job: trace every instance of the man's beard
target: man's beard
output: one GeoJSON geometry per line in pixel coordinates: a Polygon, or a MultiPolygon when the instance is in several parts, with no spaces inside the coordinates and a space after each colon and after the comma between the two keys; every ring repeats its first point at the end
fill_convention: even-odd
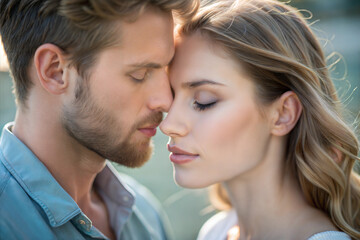
{"type": "Polygon", "coordinates": [[[70,136],[87,148],[104,158],[128,167],[141,167],[151,156],[153,145],[150,138],[135,142],[130,142],[132,135],[136,132],[139,127],[146,125],[158,125],[161,121],[163,117],[162,112],[156,112],[133,124],[131,128],[126,131],[118,124],[114,116],[100,107],[93,101],[87,81],[83,79],[77,79],[77,88],[75,91],[75,100],[72,107],[64,106],[63,111],[63,126],[70,136]]]}

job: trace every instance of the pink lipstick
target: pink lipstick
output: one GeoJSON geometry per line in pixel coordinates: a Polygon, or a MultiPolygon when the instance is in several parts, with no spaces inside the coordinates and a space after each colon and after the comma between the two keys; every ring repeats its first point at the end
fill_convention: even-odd
{"type": "Polygon", "coordinates": [[[188,163],[194,160],[199,157],[199,156],[200,155],[187,152],[175,146],[172,146],[168,145],[168,149],[171,153],[170,156],[169,155],[171,161],[176,164],[183,164],[188,163]]]}

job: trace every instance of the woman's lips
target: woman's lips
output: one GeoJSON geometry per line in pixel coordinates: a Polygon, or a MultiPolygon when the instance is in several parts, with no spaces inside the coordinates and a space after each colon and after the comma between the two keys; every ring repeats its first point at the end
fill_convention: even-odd
{"type": "Polygon", "coordinates": [[[176,164],[183,164],[188,163],[194,160],[199,157],[199,156],[200,155],[187,152],[175,146],[172,146],[168,145],[168,150],[171,152],[169,157],[172,162],[176,164]]]}
{"type": "Polygon", "coordinates": [[[170,153],[170,155],[169,157],[171,161],[172,162],[176,164],[184,164],[190,162],[194,160],[199,156],[197,155],[188,155],[180,154],[170,153]]]}

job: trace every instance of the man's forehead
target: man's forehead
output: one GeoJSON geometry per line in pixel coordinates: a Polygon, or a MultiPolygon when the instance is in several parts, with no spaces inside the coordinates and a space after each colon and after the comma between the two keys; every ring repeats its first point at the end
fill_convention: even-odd
{"type": "Polygon", "coordinates": [[[173,58],[174,54],[168,54],[170,55],[166,57],[168,58],[163,59],[159,59],[159,61],[153,61],[149,60],[143,61],[136,61],[130,62],[126,65],[131,68],[136,69],[148,68],[146,69],[157,69],[165,67],[169,65],[173,58]]]}
{"type": "Polygon", "coordinates": [[[173,25],[172,16],[164,12],[152,10],[150,9],[141,14],[134,22],[118,21],[115,26],[115,31],[117,35],[118,43],[111,47],[116,51],[117,57],[127,66],[132,69],[141,68],[161,68],[167,66],[173,58],[175,51],[173,33],[173,25]]]}

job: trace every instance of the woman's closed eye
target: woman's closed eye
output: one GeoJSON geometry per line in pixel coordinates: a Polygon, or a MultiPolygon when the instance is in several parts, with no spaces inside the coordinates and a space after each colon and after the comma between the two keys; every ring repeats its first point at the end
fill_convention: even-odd
{"type": "Polygon", "coordinates": [[[195,100],[193,104],[195,109],[199,111],[200,111],[206,110],[214,106],[217,102],[215,101],[208,103],[200,103],[196,101],[195,100]]]}
{"type": "Polygon", "coordinates": [[[212,93],[208,91],[201,90],[201,91],[196,92],[194,97],[193,106],[195,109],[196,110],[201,111],[206,110],[214,106],[218,101],[217,97],[212,93]]]}

